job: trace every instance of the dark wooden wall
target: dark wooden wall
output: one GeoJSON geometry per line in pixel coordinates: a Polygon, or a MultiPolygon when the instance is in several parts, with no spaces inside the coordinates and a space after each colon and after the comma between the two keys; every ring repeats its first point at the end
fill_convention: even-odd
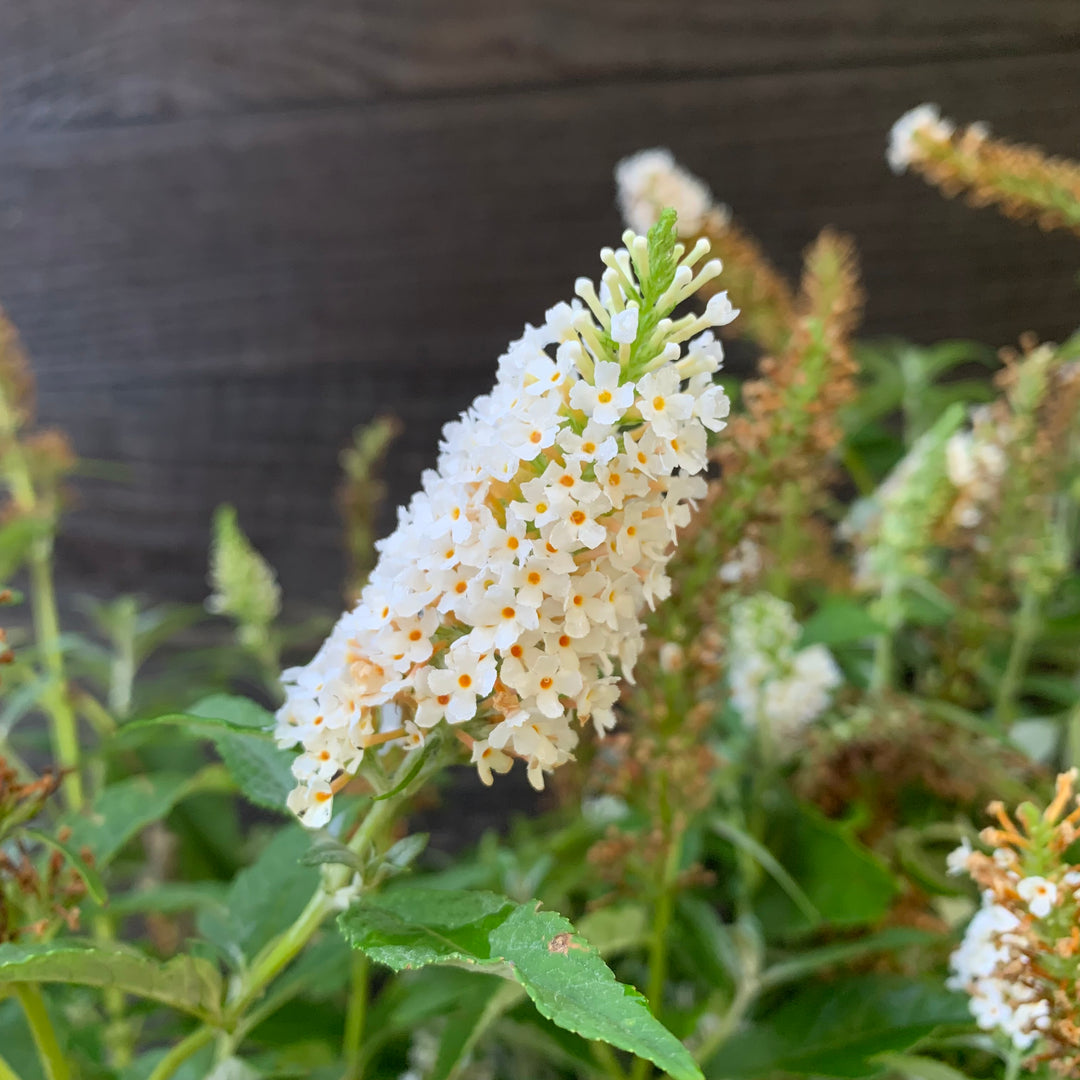
{"type": "Polygon", "coordinates": [[[901,111],[929,99],[951,114],[1068,154],[1080,148],[1080,4],[1075,0],[150,0],[1,0],[0,5],[0,296],[36,359],[43,419],[67,428],[82,454],[125,466],[124,482],[86,482],[62,552],[74,578],[99,592],[136,587],[158,596],[201,597],[208,518],[218,501],[234,501],[249,532],[277,565],[292,598],[333,603],[340,571],[332,496],[336,456],[354,424],[389,409],[408,424],[388,470],[396,496],[406,496],[435,447],[438,426],[487,385],[501,346],[595,266],[597,247],[618,237],[610,171],[617,158],[642,146],[665,144],[710,182],[788,270],[820,226],[831,222],[857,235],[869,285],[868,333],[1013,341],[1026,328],[1057,337],[1076,326],[1080,246],[947,203],[911,177],[893,178],[882,160],[886,131],[901,111]]]}

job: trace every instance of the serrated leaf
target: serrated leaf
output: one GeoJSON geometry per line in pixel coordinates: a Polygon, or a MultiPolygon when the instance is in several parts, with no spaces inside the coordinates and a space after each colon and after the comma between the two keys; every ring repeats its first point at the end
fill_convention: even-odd
{"type": "Polygon", "coordinates": [[[520,905],[496,894],[443,891],[417,887],[401,887],[359,902],[341,916],[338,923],[349,942],[371,957],[397,970],[431,964],[448,964],[496,974],[521,984],[543,1017],[585,1038],[602,1040],[653,1062],[677,1080],[695,1080],[701,1074],[685,1047],[654,1018],[643,996],[635,988],[619,983],[594,946],[577,935],[572,924],[558,913],[538,910],[536,904],[520,905]]]}
{"type": "Polygon", "coordinates": [[[302,865],[300,860],[310,847],[310,835],[299,826],[290,825],[280,830],[265,847],[253,864],[236,875],[225,897],[223,911],[207,910],[200,912],[198,927],[201,933],[238,963],[244,956],[253,957],[270,939],[290,925],[303,909],[319,882],[319,872],[315,867],[302,865]]]}
{"type": "Polygon", "coordinates": [[[291,771],[294,755],[277,747],[271,734],[274,724],[273,715],[248,698],[216,693],[196,703],[188,713],[166,715],[130,723],[121,728],[124,735],[130,737],[162,725],[175,725],[189,735],[210,740],[246,798],[254,804],[285,814],[286,797],[296,783],[291,771]]]}
{"type": "MultiPolygon", "coordinates": [[[[465,1038],[448,1034],[440,1045],[438,1062],[430,1080],[442,1080],[458,1076],[463,1061],[495,1021],[517,1006],[527,996],[524,987],[518,982],[496,981],[494,985],[481,986],[477,993],[482,997],[483,1009],[473,1009],[474,1001],[468,994],[461,997],[466,1014],[460,1018],[461,1025],[470,1025],[465,1038]],[[450,1046],[456,1046],[457,1056],[451,1057],[450,1046]]],[[[643,945],[649,932],[645,909],[632,905],[620,905],[587,914],[578,922],[578,933],[592,944],[600,955],[606,958],[643,945]]]]}
{"type": "Polygon", "coordinates": [[[150,1000],[210,1021],[219,1019],[224,985],[216,968],[205,960],[182,956],[162,963],[133,949],[117,944],[102,944],[68,939],[50,944],[22,946],[8,944],[0,945],[0,985],[22,982],[71,984],[113,989],[150,1000]]]}
{"type": "Polygon", "coordinates": [[[767,1016],[744,1029],[726,1043],[705,1073],[710,1078],[737,1080],[780,1073],[857,1079],[879,1071],[873,1060],[882,1053],[905,1050],[942,1024],[967,1023],[970,1019],[965,997],[946,991],[940,982],[919,982],[897,976],[867,975],[809,987],[795,995],[767,1016]]]}
{"type": "Polygon", "coordinates": [[[271,733],[276,723],[273,714],[253,700],[244,696],[218,693],[200,699],[188,710],[189,714],[196,717],[223,721],[235,729],[260,731],[264,733],[271,733]]]}

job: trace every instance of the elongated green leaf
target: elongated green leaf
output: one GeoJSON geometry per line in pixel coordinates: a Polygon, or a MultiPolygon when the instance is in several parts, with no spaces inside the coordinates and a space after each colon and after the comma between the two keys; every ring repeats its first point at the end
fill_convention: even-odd
{"type": "Polygon", "coordinates": [[[891,952],[920,945],[930,945],[941,941],[941,935],[912,928],[893,927],[874,934],[870,934],[855,941],[828,945],[802,952],[789,959],[778,961],[765,970],[761,976],[761,985],[771,987],[797,981],[823,969],[878,953],[891,952]]]}
{"type": "Polygon", "coordinates": [[[215,1020],[219,1017],[223,991],[222,980],[217,970],[207,961],[190,957],[181,957],[162,963],[125,946],[68,939],[49,944],[24,946],[0,945],[0,985],[20,982],[59,983],[109,988],[151,1000],[204,1019],[215,1020]]]}
{"type": "Polygon", "coordinates": [[[908,980],[898,976],[868,975],[806,988],[766,1017],[729,1039],[705,1073],[710,1078],[733,1080],[783,1073],[857,1079],[880,1071],[874,1060],[880,1054],[905,1050],[940,1025],[966,1023],[970,1019],[965,998],[945,990],[941,983],[908,980]]]}
{"type": "Polygon", "coordinates": [[[774,880],[802,913],[811,925],[815,925],[823,919],[814,903],[789,873],[765,846],[741,829],[720,817],[714,817],[709,823],[713,831],[737,847],[750,854],[774,880]]]}
{"type": "Polygon", "coordinates": [[[617,981],[593,945],[581,938],[567,920],[555,912],[541,911],[535,904],[521,905],[491,893],[465,893],[401,886],[352,906],[338,921],[347,939],[369,956],[397,970],[433,964],[448,964],[496,974],[521,984],[541,1014],[559,1026],[590,1039],[599,1039],[652,1061],[676,1080],[696,1078],[701,1074],[684,1046],[654,1018],[640,992],[617,981]]]}
{"type": "MultiPolygon", "coordinates": [[[[769,847],[826,922],[835,926],[855,926],[875,923],[883,917],[897,892],[897,885],[887,866],[852,835],[849,827],[826,818],[813,807],[792,805],[774,814],[770,821],[769,847]]],[[[768,934],[786,934],[802,932],[814,924],[807,920],[804,905],[794,905],[788,890],[779,890],[766,881],[759,894],[755,909],[768,934]]]]}
{"type": "Polygon", "coordinates": [[[199,700],[189,711],[191,716],[223,721],[235,729],[253,730],[268,733],[273,730],[275,722],[273,715],[256,702],[243,696],[226,694],[213,694],[199,700]]]}
{"type": "Polygon", "coordinates": [[[125,738],[137,737],[161,725],[177,726],[191,736],[211,740],[227,768],[248,800],[261,807],[285,813],[285,801],[295,782],[291,772],[294,755],[277,747],[271,733],[274,723],[273,715],[248,698],[216,693],[194,704],[189,713],[175,713],[127,724],[121,729],[125,738]]]}
{"type": "Polygon", "coordinates": [[[967,1080],[966,1074],[942,1062],[924,1056],[895,1053],[878,1054],[872,1059],[873,1063],[891,1071],[910,1078],[910,1080],[967,1080]]]}
{"type": "Polygon", "coordinates": [[[110,904],[110,913],[116,917],[152,912],[166,914],[173,914],[188,910],[196,910],[208,907],[220,910],[224,909],[227,887],[218,881],[169,883],[138,889],[129,893],[112,897],[110,904]]]}
{"type": "Polygon", "coordinates": [[[290,825],[279,831],[267,845],[255,862],[236,875],[224,900],[224,909],[205,909],[199,913],[198,926],[202,934],[239,962],[243,956],[254,956],[271,938],[284,929],[298,916],[318,884],[319,873],[316,867],[301,864],[300,860],[310,847],[311,837],[299,826],[290,825]]]}
{"type": "Polygon", "coordinates": [[[882,627],[869,615],[864,606],[843,597],[834,597],[825,602],[804,624],[801,637],[801,645],[819,643],[832,646],[847,644],[864,640],[882,632],[882,627]]]}
{"type": "Polygon", "coordinates": [[[68,843],[76,852],[86,846],[94,854],[96,866],[100,868],[112,860],[129,841],[151,823],[164,818],[176,804],[197,791],[222,789],[225,778],[219,766],[212,766],[193,776],[171,773],[159,773],[126,779],[108,786],[85,814],[69,816],[66,822],[72,829],[68,843]]]}

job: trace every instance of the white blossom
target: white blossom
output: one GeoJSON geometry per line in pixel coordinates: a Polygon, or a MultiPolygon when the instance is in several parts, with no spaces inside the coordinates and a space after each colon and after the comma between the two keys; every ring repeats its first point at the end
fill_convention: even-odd
{"type": "Polygon", "coordinates": [[[700,265],[700,244],[650,310],[634,275],[645,274],[646,240],[627,232],[625,249],[601,253],[608,268],[599,293],[588,281],[576,284],[581,301],[556,305],[501,356],[494,388],[444,428],[437,467],[422,476],[421,489],[399,513],[397,529],[378,544],[378,562],[355,609],[345,613],[310,664],[284,673],[286,701],[278,713],[278,743],[302,748],[292,770],[299,783],[288,804],[311,827],[329,821],[336,787],[361,766],[365,751],[390,743],[417,749],[441,725],[452,725],[471,749],[473,763],[485,784],[522,758],[532,784],[542,788],[545,773],[572,758],[580,724],[590,722],[601,735],[614,725],[619,678],[631,678],[642,644],[641,610],[671,592],[666,567],[679,529],[704,491],[706,432],[722,429],[729,403],[713,379],[723,354],[708,330],[733,316],[729,304],[714,297],[703,316],[669,317],[674,307],[720,272],[716,259],[700,265]],[[647,314],[650,337],[636,340],[647,314]]]}
{"type": "Polygon", "coordinates": [[[841,683],[841,675],[831,654],[824,645],[817,643],[797,651],[799,628],[791,605],[767,593],[759,593],[735,603],[732,613],[732,626],[728,654],[728,676],[732,703],[748,727],[765,726],[780,749],[789,749],[799,731],[823,713],[831,703],[832,691],[841,683]]]}
{"type": "Polygon", "coordinates": [[[1057,901],[1058,891],[1056,884],[1040,876],[1032,876],[1021,879],[1016,887],[1018,895],[1027,903],[1029,911],[1037,918],[1044,918],[1050,913],[1057,901]]]}
{"type": "Polygon", "coordinates": [[[954,125],[941,117],[939,107],[934,104],[926,103],[909,110],[894,123],[891,129],[886,157],[890,168],[897,174],[904,172],[917,155],[918,149],[914,138],[916,133],[923,132],[934,138],[950,138],[955,129],[954,125]]]}

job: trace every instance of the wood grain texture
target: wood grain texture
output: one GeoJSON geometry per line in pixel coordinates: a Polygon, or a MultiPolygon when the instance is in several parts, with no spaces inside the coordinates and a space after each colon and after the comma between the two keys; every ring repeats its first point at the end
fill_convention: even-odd
{"type": "MultiPolygon", "coordinates": [[[[709,180],[789,272],[818,228],[831,223],[856,234],[871,296],[866,329],[924,340],[964,335],[1004,344],[1027,328],[1058,337],[1076,325],[1078,246],[944,201],[913,178],[892,178],[882,161],[885,133],[899,112],[924,99],[938,100],[948,112],[1068,153],[1080,142],[1080,63],[1075,52],[669,79],[655,74],[692,44],[688,33],[679,47],[661,45],[649,80],[347,103],[300,110],[246,110],[262,102],[304,101],[274,83],[276,67],[251,74],[266,96],[224,93],[244,66],[229,53],[218,85],[197,66],[184,78],[207,89],[206,99],[156,112],[185,114],[169,122],[126,125],[85,80],[70,100],[90,110],[63,114],[64,92],[38,84],[25,100],[40,104],[0,132],[0,295],[36,358],[43,418],[67,428],[83,455],[120,463],[125,480],[84,482],[62,553],[76,580],[100,592],[136,587],[162,597],[201,597],[209,517],[219,501],[236,502],[244,525],[274,563],[292,600],[334,603],[341,571],[332,498],[338,452],[355,424],[388,410],[408,421],[388,472],[395,498],[405,498],[433,456],[439,426],[488,385],[501,347],[596,266],[596,251],[621,231],[612,203],[611,168],[620,155],[663,142],[709,180]],[[96,118],[89,130],[62,121],[96,118]]],[[[1066,6],[1031,0],[1022,10],[1006,4],[945,4],[937,28],[987,12],[982,45],[1058,47],[1066,6]]],[[[934,38],[914,21],[892,36],[880,5],[833,2],[837,38],[863,42],[843,55],[866,58],[884,42],[934,38]]],[[[220,0],[196,34],[250,54],[251,5],[220,0]]],[[[411,47],[414,61],[392,63],[394,88],[427,89],[450,53],[411,47]]],[[[89,44],[102,10],[147,27],[166,7],[100,0],[69,33],[89,44]]],[[[573,21],[601,19],[555,3],[549,16],[562,32],[520,32],[514,47],[538,57],[573,21]]],[[[625,0],[622,49],[607,70],[626,75],[649,58],[631,48],[633,20],[656,6],[625,0]]],[[[554,81],[580,75],[586,46],[577,40],[532,71],[554,81]]],[[[192,16],[178,17],[176,41],[159,26],[147,38],[189,72],[183,42],[196,33],[192,16]]],[[[463,51],[441,85],[459,90],[478,74],[485,50],[463,51]]],[[[693,7],[720,49],[723,13],[735,24],[733,4],[693,7]]],[[[508,36],[513,17],[543,21],[532,7],[489,8],[508,36]]],[[[310,87],[305,32],[297,24],[296,86],[310,87]]],[[[396,24],[404,37],[434,34],[414,10],[396,24]]],[[[153,67],[146,42],[130,45],[132,61],[153,67]]],[[[779,0],[751,10],[790,14],[796,7],[779,0]]],[[[789,39],[767,61],[780,66],[794,47],[789,39]]],[[[99,85],[120,94],[127,70],[120,64],[113,83],[99,85]]],[[[18,10],[61,10],[42,0],[18,10]]],[[[21,56],[34,53],[27,23],[21,56]]]]}
{"type": "Polygon", "coordinates": [[[1080,46],[1080,6],[1073,0],[719,0],[377,0],[97,0],[11,0],[0,6],[0,125],[20,127],[129,121],[495,89],[775,71],[836,69],[854,65],[921,64],[960,58],[1058,53],[1080,46]]]}

